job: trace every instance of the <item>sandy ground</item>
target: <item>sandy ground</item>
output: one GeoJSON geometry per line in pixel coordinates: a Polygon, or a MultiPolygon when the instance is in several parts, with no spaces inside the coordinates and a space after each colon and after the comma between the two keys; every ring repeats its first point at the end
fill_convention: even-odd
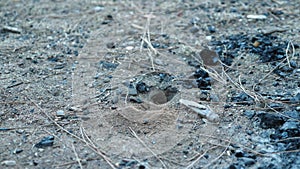
{"type": "Polygon", "coordinates": [[[250,168],[299,168],[300,106],[299,12],[300,7],[298,2],[281,0],[251,1],[156,1],[152,2],[136,1],[79,1],[75,0],[31,1],[0,1],[0,168],[139,168],[227,168],[233,169],[250,168]],[[211,120],[212,114],[219,118],[211,120]]]}

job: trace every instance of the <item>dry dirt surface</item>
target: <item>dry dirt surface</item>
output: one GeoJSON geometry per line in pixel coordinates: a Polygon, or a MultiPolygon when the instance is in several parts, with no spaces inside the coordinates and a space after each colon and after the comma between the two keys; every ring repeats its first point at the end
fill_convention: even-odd
{"type": "Polygon", "coordinates": [[[189,0],[165,1],[160,0],[152,1],[123,1],[53,0],[49,1],[41,0],[0,0],[0,168],[36,168],[139,169],[165,168],[174,169],[210,168],[215,169],[242,169],[247,168],[258,169],[300,169],[300,62],[299,56],[300,32],[300,5],[299,1],[281,0],[249,0],[193,1],[189,0]]]}

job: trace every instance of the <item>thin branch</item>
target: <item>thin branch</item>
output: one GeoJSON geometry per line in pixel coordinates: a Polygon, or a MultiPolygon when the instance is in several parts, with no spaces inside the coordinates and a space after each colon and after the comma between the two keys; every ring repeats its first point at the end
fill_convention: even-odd
{"type": "Polygon", "coordinates": [[[208,149],[203,153],[195,160],[184,169],[187,169],[192,168],[201,158],[205,156],[205,155],[208,151],[213,149],[219,146],[214,146],[208,149]]]}
{"type": "Polygon", "coordinates": [[[293,44],[292,41],[289,41],[286,49],[286,58],[289,66],[291,69],[290,60],[291,57],[292,60],[295,54],[295,49],[293,44]],[[288,55],[290,48],[291,46],[292,48],[292,54],[291,56],[289,59],[289,53],[288,55]]]}
{"type": "Polygon", "coordinates": [[[98,148],[93,145],[92,145],[85,140],[79,137],[74,134],[69,132],[69,131],[64,128],[59,124],[51,117],[47,114],[45,110],[40,107],[39,105],[29,98],[30,97],[25,96],[28,100],[38,108],[46,117],[60,129],[71,136],[79,140],[84,143],[92,149],[90,150],[92,150],[103,158],[109,165],[112,169],[116,169],[115,165],[113,164],[112,163],[110,159],[106,156],[104,152],[98,150],[98,148]]]}
{"type": "Polygon", "coordinates": [[[162,160],[158,157],[156,153],[155,153],[141,140],[136,133],[130,126],[129,128],[130,130],[132,135],[142,144],[145,148],[153,154],[156,159],[160,161],[160,162],[163,166],[164,168],[168,168],[167,167],[162,160]]]}
{"type": "Polygon", "coordinates": [[[75,155],[77,161],[79,165],[80,169],[83,169],[81,162],[81,160],[78,155],[76,151],[73,143],[71,143],[73,151],[75,155]]]}

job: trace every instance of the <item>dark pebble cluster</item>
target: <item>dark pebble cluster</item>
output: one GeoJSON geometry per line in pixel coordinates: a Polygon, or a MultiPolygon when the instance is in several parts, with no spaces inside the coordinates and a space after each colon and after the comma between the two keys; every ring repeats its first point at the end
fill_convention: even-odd
{"type": "Polygon", "coordinates": [[[202,90],[211,90],[211,77],[209,77],[209,74],[207,72],[200,68],[199,68],[193,73],[195,74],[193,74],[196,79],[196,81],[199,89],[200,88],[202,90]]]}
{"type": "MultiPolygon", "coordinates": [[[[269,112],[261,111],[249,110],[245,110],[244,115],[248,118],[258,122],[258,127],[264,130],[261,134],[261,137],[270,139],[270,145],[273,145],[273,149],[272,152],[276,152],[291,151],[290,153],[282,153],[278,154],[283,161],[282,163],[278,163],[278,161],[272,160],[267,162],[267,161],[262,162],[258,163],[257,159],[257,155],[247,153],[242,150],[234,150],[233,154],[234,153],[237,158],[237,162],[231,164],[228,168],[232,169],[237,168],[246,168],[251,166],[255,164],[259,164],[259,168],[275,168],[273,169],[282,168],[290,168],[291,165],[300,166],[300,153],[296,152],[292,153],[292,151],[300,149],[300,115],[299,111],[295,110],[291,110],[283,111],[282,113],[284,116],[269,112]]],[[[254,146],[261,146],[260,144],[264,145],[266,143],[261,143],[257,142],[254,146]]],[[[258,152],[264,154],[269,153],[264,150],[261,150],[258,152]]],[[[254,132],[248,132],[249,136],[254,132]]]]}
{"type": "Polygon", "coordinates": [[[244,92],[238,92],[232,91],[230,96],[228,97],[228,101],[231,102],[241,105],[250,105],[254,104],[254,99],[244,92]]]}
{"type": "MultiPolygon", "coordinates": [[[[288,45],[288,42],[282,40],[276,36],[269,34],[258,34],[253,36],[248,34],[235,34],[237,35],[232,35],[225,37],[220,40],[211,41],[210,45],[214,46],[215,49],[219,56],[221,61],[227,65],[231,65],[234,58],[238,56],[242,52],[247,52],[259,55],[261,62],[267,62],[278,61],[284,59],[286,54],[286,49],[288,45]]],[[[290,64],[296,68],[296,63],[294,62],[290,64]]],[[[299,48],[299,45],[295,44],[294,45],[295,48],[299,48]]],[[[300,54],[295,54],[298,55],[300,54]]]]}
{"type": "Polygon", "coordinates": [[[131,159],[122,159],[120,163],[118,165],[118,169],[132,168],[143,169],[147,168],[145,164],[142,163],[148,163],[146,162],[141,162],[131,159]]]}
{"type": "Polygon", "coordinates": [[[145,94],[149,92],[153,88],[159,88],[159,89],[164,91],[168,100],[170,100],[176,94],[178,90],[170,84],[175,77],[169,74],[165,73],[161,73],[157,72],[147,76],[147,75],[143,78],[151,78],[155,79],[160,86],[150,86],[143,81],[133,82],[127,83],[125,84],[128,88],[129,101],[136,103],[143,103],[143,101],[139,96],[139,94],[145,94]]]}
{"type": "Polygon", "coordinates": [[[253,165],[257,162],[256,158],[258,158],[253,154],[252,154],[242,151],[244,150],[238,149],[236,150],[232,150],[231,153],[233,153],[237,160],[238,161],[232,164],[227,168],[232,169],[236,169],[249,167],[253,165]]]}
{"type": "MultiPolygon", "coordinates": [[[[268,108],[281,112],[282,114],[272,112],[264,111],[246,110],[243,115],[252,120],[258,125],[256,127],[262,130],[260,137],[269,139],[272,146],[272,152],[292,151],[300,149],[300,118],[299,107],[297,110],[297,106],[300,102],[300,93],[292,94],[288,92],[282,93],[278,92],[274,96],[267,91],[261,95],[272,100],[278,100],[279,102],[268,103],[268,108]],[[293,105],[286,111],[284,103],[288,103],[293,105]]],[[[278,37],[271,34],[259,34],[254,36],[247,34],[239,34],[235,35],[231,35],[218,40],[212,41],[211,44],[219,56],[220,60],[228,66],[232,65],[234,59],[242,53],[254,54],[258,56],[261,63],[267,63],[274,68],[274,73],[281,77],[285,77],[295,72],[298,67],[297,63],[293,60],[290,61],[290,65],[286,64],[287,61],[282,62],[286,57],[286,51],[289,44],[278,37]]],[[[242,150],[234,150],[233,155],[234,153],[237,161],[227,167],[231,169],[255,167],[255,164],[259,168],[290,168],[292,162],[294,166],[300,166],[300,152],[290,153],[282,153],[277,155],[284,161],[280,162],[273,160],[260,162],[256,155],[247,153],[242,150]]],[[[232,91],[229,95],[227,101],[229,103],[234,103],[240,105],[252,105],[256,102],[247,93],[232,91]]],[[[265,147],[263,143],[256,142],[254,146],[265,147]]],[[[268,153],[265,149],[258,152],[263,154],[268,153]]],[[[299,48],[299,45],[293,44],[295,49],[299,48]]],[[[225,107],[226,108],[232,107],[228,103],[225,107]]],[[[299,57],[299,53],[295,53],[295,57],[299,57]]],[[[249,131],[248,134],[252,136],[253,132],[249,131]]],[[[275,81],[273,86],[278,86],[275,81]]],[[[242,81],[243,85],[248,81],[242,81]]],[[[291,50],[287,52],[291,55],[291,50]]],[[[254,90],[258,91],[261,89],[256,89],[254,90]]]]}
{"type": "Polygon", "coordinates": [[[118,66],[120,64],[116,63],[115,63],[107,61],[100,61],[99,63],[99,67],[103,69],[110,70],[115,70],[118,66]]]}

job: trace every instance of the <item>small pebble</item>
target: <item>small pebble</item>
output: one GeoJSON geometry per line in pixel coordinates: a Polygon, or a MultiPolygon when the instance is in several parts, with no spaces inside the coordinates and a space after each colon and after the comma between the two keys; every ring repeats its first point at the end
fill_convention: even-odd
{"type": "Polygon", "coordinates": [[[214,26],[210,25],[207,27],[207,28],[210,34],[211,33],[215,33],[216,32],[216,28],[214,26]]]}
{"type": "Polygon", "coordinates": [[[100,6],[96,6],[92,9],[96,12],[98,12],[104,9],[104,7],[100,6]]]}
{"type": "Polygon", "coordinates": [[[208,36],[204,37],[207,38],[205,39],[211,41],[212,40],[212,36],[208,36]]]}
{"type": "Polygon", "coordinates": [[[62,110],[58,110],[56,113],[57,116],[65,116],[65,112],[62,110]]]}
{"type": "Polygon", "coordinates": [[[191,29],[190,27],[190,32],[193,33],[197,33],[199,31],[199,27],[195,25],[195,27],[194,25],[191,29]]]}
{"type": "Polygon", "coordinates": [[[16,161],[12,160],[8,160],[1,162],[2,165],[9,166],[15,166],[16,165],[16,161]]]}
{"type": "Polygon", "coordinates": [[[128,46],[124,49],[129,50],[133,50],[135,48],[132,46],[128,46]]]}

